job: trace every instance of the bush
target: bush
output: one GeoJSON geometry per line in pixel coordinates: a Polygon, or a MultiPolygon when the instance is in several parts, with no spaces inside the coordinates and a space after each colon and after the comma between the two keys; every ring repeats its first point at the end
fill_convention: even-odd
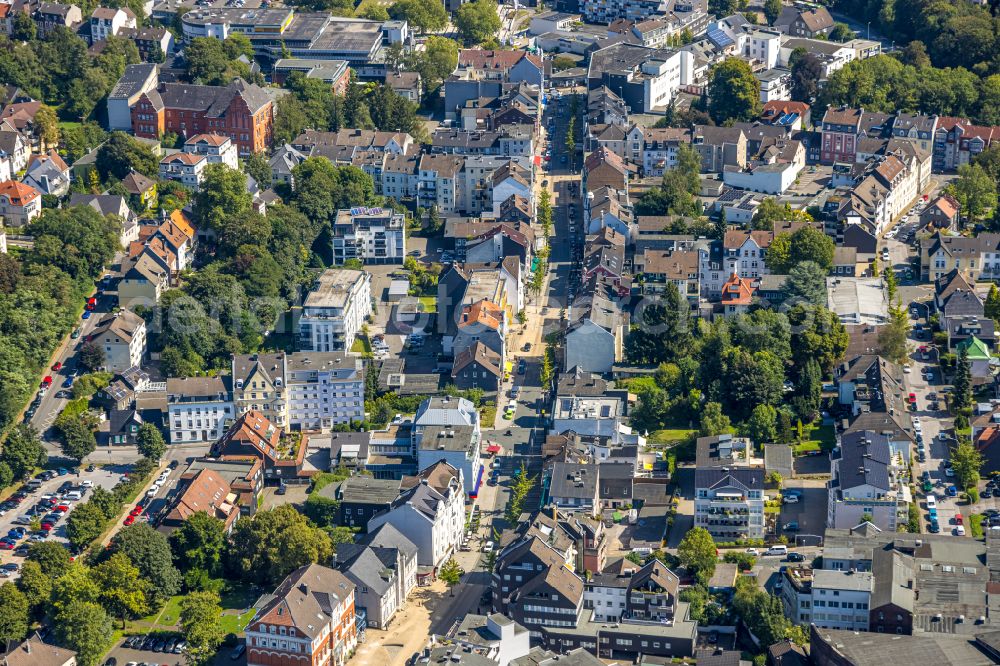
{"type": "Polygon", "coordinates": [[[974,486],[970,486],[970,487],[966,489],[966,493],[968,500],[970,504],[977,504],[980,498],[978,488],[974,486]]]}
{"type": "Polygon", "coordinates": [[[756,562],[756,557],[746,552],[727,552],[723,558],[724,562],[737,564],[741,571],[747,571],[753,568],[756,562]]]}
{"type": "Polygon", "coordinates": [[[911,502],[908,507],[908,516],[907,531],[911,533],[920,533],[920,511],[916,502],[911,502]]]}
{"type": "Polygon", "coordinates": [[[976,539],[984,537],[984,531],[983,527],[984,515],[980,514],[973,514],[969,516],[969,527],[971,536],[976,539]]]}

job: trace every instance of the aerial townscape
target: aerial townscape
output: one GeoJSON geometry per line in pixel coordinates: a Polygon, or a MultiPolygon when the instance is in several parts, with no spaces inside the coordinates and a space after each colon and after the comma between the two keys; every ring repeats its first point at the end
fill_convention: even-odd
{"type": "Polygon", "coordinates": [[[175,0],[0,0],[0,666],[983,666],[1000,663],[1000,5],[993,0],[175,0]]]}

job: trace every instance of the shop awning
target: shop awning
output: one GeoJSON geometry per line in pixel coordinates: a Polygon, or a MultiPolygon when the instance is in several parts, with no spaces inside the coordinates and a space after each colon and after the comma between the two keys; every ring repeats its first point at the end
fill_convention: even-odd
{"type": "Polygon", "coordinates": [[[502,447],[496,444],[490,444],[487,448],[487,452],[491,454],[496,454],[502,452],[502,447]]]}

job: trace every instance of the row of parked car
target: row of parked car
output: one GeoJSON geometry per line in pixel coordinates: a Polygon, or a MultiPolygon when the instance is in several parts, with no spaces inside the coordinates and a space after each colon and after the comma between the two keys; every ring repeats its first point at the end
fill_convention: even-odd
{"type": "Polygon", "coordinates": [[[181,654],[188,644],[181,637],[163,637],[152,635],[127,637],[121,646],[129,649],[176,654],[181,654]]]}

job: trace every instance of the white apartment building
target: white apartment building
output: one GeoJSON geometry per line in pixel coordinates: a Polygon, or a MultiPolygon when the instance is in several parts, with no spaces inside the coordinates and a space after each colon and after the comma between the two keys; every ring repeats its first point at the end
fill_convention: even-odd
{"type": "Polygon", "coordinates": [[[220,438],[235,419],[235,409],[230,389],[224,377],[196,377],[194,378],[172,378],[167,380],[166,385],[168,414],[167,419],[170,443],[214,442],[220,438]]]}
{"type": "Polygon", "coordinates": [[[883,531],[895,532],[899,524],[907,520],[909,502],[912,498],[908,486],[897,479],[900,468],[908,457],[887,434],[870,431],[846,432],[841,438],[841,445],[831,459],[831,479],[828,483],[828,528],[850,529],[867,520],[883,531]]]}
{"type": "Polygon", "coordinates": [[[872,572],[813,570],[808,568],[787,567],[782,575],[782,587],[780,596],[786,617],[794,623],[807,626],[811,624],[824,628],[857,631],[868,631],[870,607],[874,581],[872,572]]]}
{"type": "Polygon", "coordinates": [[[417,546],[419,566],[440,566],[458,549],[464,535],[465,517],[465,504],[464,481],[461,470],[444,463],[437,463],[417,476],[415,485],[403,491],[389,510],[369,520],[368,529],[372,531],[384,524],[391,525],[417,546]]]}
{"type": "Polygon", "coordinates": [[[342,265],[347,259],[358,259],[364,262],[377,264],[396,263],[403,263],[406,255],[405,236],[405,215],[389,209],[357,207],[355,208],[339,210],[333,226],[332,240],[333,260],[335,265],[342,265]]]}
{"type": "Polygon", "coordinates": [[[292,427],[304,430],[328,430],[335,425],[362,421],[364,417],[364,367],[362,359],[342,352],[295,352],[287,356],[286,367],[286,380],[289,422],[292,427]]]}
{"type": "Polygon", "coordinates": [[[327,269],[320,277],[306,298],[298,324],[299,347],[306,350],[324,352],[349,350],[365,321],[372,313],[371,276],[368,272],[343,269],[327,269]]]}
{"type": "Polygon", "coordinates": [[[476,484],[479,479],[479,471],[482,466],[481,455],[481,438],[477,422],[476,426],[462,425],[437,425],[424,427],[418,436],[417,453],[417,467],[422,469],[442,460],[462,471],[465,492],[472,493],[478,490],[476,484]]]}
{"type": "Polygon", "coordinates": [[[104,351],[105,357],[104,369],[113,373],[119,373],[133,367],[140,367],[147,348],[146,325],[143,319],[131,311],[123,310],[103,319],[91,335],[91,340],[104,351]]]}
{"type": "Polygon", "coordinates": [[[209,163],[208,159],[205,155],[183,152],[172,154],[161,159],[159,166],[159,176],[164,179],[175,180],[194,190],[199,189],[201,183],[204,179],[204,171],[209,163]]]}
{"type": "Polygon", "coordinates": [[[205,156],[209,164],[223,164],[233,169],[238,169],[238,149],[235,143],[227,136],[215,134],[199,134],[188,139],[183,146],[183,153],[201,155],[205,156]]]}
{"type": "Polygon", "coordinates": [[[129,8],[114,8],[98,7],[93,12],[90,19],[91,35],[91,44],[96,43],[117,35],[125,28],[135,29],[137,25],[136,15],[129,8]]]}
{"type": "Polygon", "coordinates": [[[765,472],[762,459],[753,456],[752,443],[746,438],[735,438],[729,434],[697,439],[695,490],[695,526],[704,528],[716,539],[722,541],[734,541],[744,539],[763,539],[765,530],[764,515],[764,480],[765,472]]]}

